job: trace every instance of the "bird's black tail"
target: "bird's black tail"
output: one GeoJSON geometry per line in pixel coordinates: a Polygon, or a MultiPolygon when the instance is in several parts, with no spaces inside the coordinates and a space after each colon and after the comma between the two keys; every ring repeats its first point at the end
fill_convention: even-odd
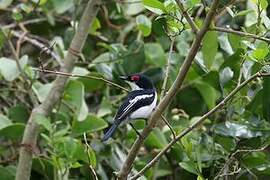
{"type": "Polygon", "coordinates": [[[108,140],[113,134],[120,123],[116,121],[115,121],[108,130],[105,134],[102,140],[103,142],[108,140]]]}

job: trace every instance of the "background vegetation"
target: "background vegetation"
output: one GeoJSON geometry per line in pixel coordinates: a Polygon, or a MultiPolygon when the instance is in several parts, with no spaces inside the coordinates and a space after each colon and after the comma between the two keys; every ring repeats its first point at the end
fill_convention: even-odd
{"type": "MultiPolygon", "coordinates": [[[[27,168],[31,171],[31,179],[115,179],[118,174],[122,180],[128,175],[138,179],[140,169],[148,165],[140,174],[145,179],[270,179],[270,158],[269,154],[270,134],[270,81],[269,77],[270,7],[267,0],[188,0],[184,1],[172,0],[108,0],[104,1],[68,0],[0,0],[0,173],[0,179],[10,180],[15,178],[17,168],[17,179],[28,179],[27,168]],[[160,96],[164,97],[162,113],[170,123],[177,136],[176,140],[165,123],[157,122],[158,127],[151,129],[159,118],[152,118],[150,124],[143,133],[145,140],[137,139],[136,133],[127,125],[121,126],[111,140],[107,144],[100,141],[104,131],[112,121],[118,107],[127,93],[127,85],[117,78],[118,76],[142,71],[153,80],[160,96]],[[154,158],[160,159],[155,163],[147,164],[154,158]],[[169,87],[176,88],[167,94],[169,87]],[[192,65],[188,67],[187,63],[193,61],[192,65]],[[186,78],[181,83],[179,78],[186,78]],[[87,37],[85,45],[83,36],[87,37]],[[173,91],[178,93],[170,96],[173,91]],[[129,171],[131,164],[133,168],[129,171]]],[[[146,125],[142,119],[134,124],[141,132],[146,125]]],[[[157,111],[156,117],[160,116],[157,111]]]]}

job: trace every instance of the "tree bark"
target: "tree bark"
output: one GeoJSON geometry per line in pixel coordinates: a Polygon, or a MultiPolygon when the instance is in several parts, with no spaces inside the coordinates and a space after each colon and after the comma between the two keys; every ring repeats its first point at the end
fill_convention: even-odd
{"type": "MultiPolygon", "coordinates": [[[[48,116],[52,110],[55,104],[59,101],[64,90],[65,85],[69,77],[63,76],[58,76],[54,82],[53,86],[44,102],[34,109],[33,110],[25,128],[23,137],[22,144],[20,151],[19,161],[16,174],[16,180],[28,180],[30,179],[32,163],[33,152],[36,146],[39,129],[39,125],[35,122],[35,118],[39,115],[48,116]]],[[[86,39],[88,35],[88,31],[90,26],[98,11],[98,7],[100,0],[89,0],[81,18],[79,23],[78,28],[71,42],[68,53],[63,62],[64,63],[61,68],[61,72],[67,72],[67,73],[72,71],[74,67],[74,63],[77,59],[78,55],[81,51],[84,45],[86,39]]]]}

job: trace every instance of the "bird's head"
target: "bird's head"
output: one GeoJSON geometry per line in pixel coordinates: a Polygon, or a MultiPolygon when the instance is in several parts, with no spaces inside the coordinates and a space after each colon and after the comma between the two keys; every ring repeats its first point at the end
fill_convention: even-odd
{"type": "Polygon", "coordinates": [[[126,81],[130,86],[132,90],[149,89],[153,89],[154,87],[152,81],[146,76],[142,74],[136,73],[138,74],[133,74],[126,76],[120,76],[120,79],[122,79],[126,81]]]}

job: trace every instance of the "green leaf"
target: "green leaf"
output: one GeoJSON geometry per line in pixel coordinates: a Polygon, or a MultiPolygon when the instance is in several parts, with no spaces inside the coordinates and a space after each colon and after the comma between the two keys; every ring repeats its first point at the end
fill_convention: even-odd
{"type": "MultiPolygon", "coordinates": [[[[103,81],[99,80],[92,79],[88,78],[78,78],[80,79],[76,79],[81,82],[82,82],[85,88],[85,92],[93,92],[99,90],[100,90],[104,87],[105,83],[103,81]]],[[[103,78],[99,73],[94,72],[90,74],[92,75],[90,76],[93,76],[103,78]]]]}
{"type": "Polygon", "coordinates": [[[221,86],[224,87],[226,83],[230,81],[233,77],[234,76],[234,72],[228,67],[227,67],[223,69],[222,69],[219,74],[219,78],[221,86]]]}
{"type": "Polygon", "coordinates": [[[164,67],[166,64],[166,55],[162,47],[159,43],[146,43],[145,46],[145,51],[146,61],[150,64],[152,64],[159,67],[164,67]]]}
{"type": "Polygon", "coordinates": [[[32,86],[33,91],[34,91],[38,98],[40,102],[43,102],[47,97],[53,85],[52,83],[44,84],[44,85],[40,83],[34,83],[34,86],[32,86]]]}
{"type": "MultiPolygon", "coordinates": [[[[73,155],[73,158],[77,159],[75,160],[80,160],[86,163],[89,163],[88,155],[85,151],[86,147],[81,144],[83,143],[78,142],[77,144],[77,148],[73,155]]],[[[95,166],[91,163],[95,163],[91,161],[95,161],[92,159],[91,160],[90,158],[91,164],[91,165],[95,166]]],[[[93,158],[92,156],[91,158],[93,158]]]]}
{"type": "Polygon", "coordinates": [[[80,135],[82,135],[84,133],[92,133],[103,129],[107,127],[108,126],[106,122],[102,119],[90,114],[91,115],[88,115],[86,119],[82,121],[74,121],[74,123],[72,129],[73,134],[77,136],[80,135]]]}
{"type": "Polygon", "coordinates": [[[124,60],[122,65],[124,70],[126,74],[136,73],[141,71],[144,65],[145,61],[145,48],[143,43],[141,42],[135,41],[129,46],[128,50],[129,54],[126,56],[124,56],[124,60]]]}
{"type": "Polygon", "coordinates": [[[148,147],[161,149],[165,147],[167,143],[166,137],[165,136],[160,129],[157,128],[153,130],[147,138],[145,142],[146,146],[148,147]]]}
{"type": "Polygon", "coordinates": [[[12,122],[5,116],[1,114],[0,115],[0,129],[2,129],[12,124],[12,122]]]}
{"type": "Polygon", "coordinates": [[[247,124],[236,122],[231,122],[227,121],[224,123],[220,123],[214,126],[213,130],[218,134],[220,135],[232,137],[245,138],[251,138],[263,136],[263,132],[265,133],[269,133],[270,131],[270,129],[263,129],[263,131],[259,129],[257,130],[247,124]]]}
{"type": "Polygon", "coordinates": [[[65,89],[65,90],[63,99],[69,104],[76,114],[79,121],[83,120],[87,117],[88,111],[88,109],[85,102],[84,95],[84,88],[83,84],[80,81],[74,80],[71,81],[70,80],[65,89]]]}
{"type": "MultiPolygon", "coordinates": [[[[75,67],[74,68],[72,72],[72,74],[81,75],[79,76],[84,76],[90,73],[86,68],[78,67],[77,66],[75,67]]],[[[75,76],[74,79],[77,79],[75,76]]]]}
{"type": "Polygon", "coordinates": [[[261,8],[264,9],[266,9],[268,6],[268,1],[266,0],[259,0],[261,8]]]}
{"type": "Polygon", "coordinates": [[[262,97],[263,105],[263,112],[264,118],[270,122],[270,77],[263,77],[263,99],[262,97]]]}
{"type": "Polygon", "coordinates": [[[269,52],[269,48],[267,43],[265,42],[260,42],[260,43],[257,47],[252,53],[252,55],[255,59],[259,60],[263,60],[268,54],[269,52]]]}
{"type": "Polygon", "coordinates": [[[98,18],[95,18],[89,30],[89,33],[94,35],[98,32],[96,31],[101,28],[101,26],[100,22],[98,18]]]}
{"type": "Polygon", "coordinates": [[[97,161],[95,153],[93,149],[89,147],[88,147],[87,151],[88,157],[90,161],[90,164],[95,168],[97,165],[97,161]]]}
{"type": "Polygon", "coordinates": [[[49,119],[45,117],[45,116],[41,114],[37,114],[35,117],[35,119],[36,123],[40,125],[46,129],[46,130],[51,131],[52,131],[52,125],[49,119]]]}
{"type": "Polygon", "coordinates": [[[15,170],[13,171],[10,166],[9,168],[8,166],[6,167],[0,166],[0,176],[2,180],[14,180],[15,178],[15,174],[16,174],[15,170]]]}
{"type": "Polygon", "coordinates": [[[150,35],[151,34],[151,30],[152,24],[150,19],[144,15],[140,15],[136,17],[136,21],[137,27],[143,34],[145,37],[150,35]]]}
{"type": "Polygon", "coordinates": [[[0,50],[1,50],[5,42],[5,36],[3,32],[1,30],[0,33],[0,50]]]}
{"type": "Polygon", "coordinates": [[[12,18],[16,21],[21,21],[23,18],[23,14],[19,12],[13,12],[12,14],[12,18]]]}
{"type": "Polygon", "coordinates": [[[25,126],[24,124],[20,123],[16,123],[12,124],[1,129],[0,132],[0,137],[3,137],[15,140],[20,140],[22,138],[25,126]]]}
{"type": "Polygon", "coordinates": [[[68,10],[72,7],[73,7],[73,0],[52,0],[53,5],[55,9],[58,14],[61,14],[68,10]]]}
{"type": "Polygon", "coordinates": [[[211,109],[215,106],[216,102],[216,101],[219,97],[218,91],[215,90],[212,86],[207,83],[203,81],[196,81],[194,84],[194,85],[200,93],[202,96],[209,109],[211,109]]]}
{"type": "Polygon", "coordinates": [[[102,117],[112,113],[112,109],[113,109],[111,101],[109,101],[109,99],[104,97],[102,100],[101,105],[100,103],[100,108],[98,110],[97,115],[98,117],[102,117]]]}
{"type": "Polygon", "coordinates": [[[187,171],[194,174],[199,175],[198,171],[197,173],[196,164],[194,162],[190,161],[186,162],[183,162],[179,163],[180,166],[187,171]]]}
{"type": "Polygon", "coordinates": [[[215,59],[216,53],[217,55],[218,46],[217,33],[213,31],[208,31],[204,37],[202,44],[202,49],[203,57],[205,65],[208,69],[210,69],[215,59]]]}
{"type": "Polygon", "coordinates": [[[63,145],[62,143],[63,147],[63,150],[66,156],[66,157],[71,158],[73,158],[77,150],[78,143],[77,139],[75,139],[70,137],[66,137],[64,138],[63,139],[63,143],[62,141],[63,145]]]}
{"type": "Polygon", "coordinates": [[[35,156],[34,155],[32,169],[33,170],[38,173],[49,179],[55,179],[54,176],[54,166],[52,162],[52,161],[49,160],[49,158],[43,158],[35,156]]]}
{"type": "Polygon", "coordinates": [[[160,15],[166,12],[165,6],[160,1],[156,0],[143,0],[143,4],[145,7],[147,9],[155,13],[160,15]]]}
{"type": "Polygon", "coordinates": [[[27,121],[29,117],[29,113],[26,107],[21,105],[18,105],[14,106],[9,109],[8,116],[10,119],[16,122],[20,122],[24,123],[27,122],[27,121]]]}
{"type": "Polygon", "coordinates": [[[248,10],[244,10],[239,12],[235,15],[235,17],[240,16],[245,16],[250,13],[254,13],[254,10],[252,9],[246,9],[248,10]]]}
{"type": "Polygon", "coordinates": [[[36,4],[39,3],[38,5],[40,6],[46,4],[48,0],[31,0],[32,2],[36,4]]]}
{"type": "Polygon", "coordinates": [[[6,9],[10,4],[11,6],[11,2],[12,4],[13,0],[0,0],[0,9],[6,9]]]}
{"type": "MultiPolygon", "coordinates": [[[[18,68],[17,69],[16,61],[8,58],[3,57],[1,58],[0,59],[0,65],[1,63],[0,69],[0,73],[4,78],[4,79],[8,81],[12,81],[16,79],[20,74],[20,72],[18,68]]],[[[26,65],[28,60],[28,56],[23,56],[19,61],[20,66],[24,69],[26,65]]]]}

